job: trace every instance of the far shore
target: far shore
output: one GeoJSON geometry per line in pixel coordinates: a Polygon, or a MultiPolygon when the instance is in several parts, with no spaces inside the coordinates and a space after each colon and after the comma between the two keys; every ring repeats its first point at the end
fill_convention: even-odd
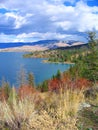
{"type": "MultiPolygon", "coordinates": [[[[28,52],[41,51],[47,50],[47,48],[36,46],[31,46],[33,47],[29,46],[23,46],[21,47],[16,47],[10,48],[0,49],[0,52],[28,52]]],[[[76,63],[69,62],[71,61],[61,62],[52,62],[47,60],[43,60],[43,63],[49,63],[62,64],[72,64],[72,65],[76,63]]],[[[35,57],[33,58],[38,58],[39,57],[35,57]]],[[[32,58],[34,57],[30,57],[32,58]]]]}
{"type": "Polygon", "coordinates": [[[49,48],[38,46],[40,45],[36,45],[32,46],[26,46],[18,47],[14,47],[8,48],[0,49],[0,52],[28,52],[39,51],[43,51],[48,49],[49,48]]]}
{"type": "MultiPolygon", "coordinates": [[[[27,49],[28,48],[25,49],[21,48],[23,49],[17,48],[9,48],[5,49],[0,49],[0,52],[32,52],[36,50],[32,50],[31,48],[27,49]]],[[[70,61],[62,62],[52,62],[47,60],[43,60],[43,63],[49,63],[53,64],[51,63],[60,64],[74,64],[76,63],[68,62],[70,61]]],[[[37,57],[30,57],[33,58],[39,58],[37,57]]],[[[36,51],[41,51],[42,50],[38,50],[36,51]]],[[[28,58],[28,57],[27,56],[27,58],[28,58]]]]}
{"type": "Polygon", "coordinates": [[[50,63],[63,64],[74,64],[76,63],[68,62],[70,61],[62,62],[52,62],[47,60],[43,60],[44,63],[50,63]]]}

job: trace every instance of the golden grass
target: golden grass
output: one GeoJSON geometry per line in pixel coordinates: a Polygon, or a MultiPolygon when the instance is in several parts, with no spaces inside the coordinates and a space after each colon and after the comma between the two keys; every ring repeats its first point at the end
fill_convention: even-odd
{"type": "Polygon", "coordinates": [[[55,129],[58,129],[56,128],[61,129],[62,127],[62,130],[66,129],[67,130],[74,130],[74,129],[76,130],[77,129],[76,124],[77,120],[77,116],[79,109],[81,103],[84,102],[84,97],[82,91],[80,93],[79,91],[67,90],[63,93],[61,89],[61,91],[60,94],[51,93],[53,94],[51,95],[49,95],[46,100],[47,102],[45,108],[47,108],[47,110],[46,110],[50,116],[51,116],[54,123],[55,129]]]}
{"type": "Polygon", "coordinates": [[[15,95],[15,92],[13,91],[14,95],[13,93],[12,100],[9,102],[0,102],[0,108],[3,108],[1,109],[0,110],[0,123],[2,124],[2,128],[6,127],[10,129],[8,130],[77,130],[76,121],[77,123],[77,115],[79,110],[80,102],[81,104],[84,100],[84,97],[82,92],[77,91],[67,90],[66,92],[62,92],[62,89],[61,92],[59,94],[53,93],[47,93],[47,95],[45,97],[43,102],[38,106],[41,108],[36,109],[34,102],[31,98],[31,100],[28,99],[18,100],[15,95]]]}
{"type": "Polygon", "coordinates": [[[32,117],[35,113],[34,104],[33,102],[27,99],[22,100],[18,100],[16,96],[16,94],[13,88],[12,90],[12,94],[10,99],[7,103],[6,101],[4,102],[0,102],[0,109],[1,107],[0,112],[0,121],[4,123],[5,125],[6,126],[7,126],[11,129],[18,129],[23,125],[21,124],[27,123],[30,118],[32,118],[32,117]]]}

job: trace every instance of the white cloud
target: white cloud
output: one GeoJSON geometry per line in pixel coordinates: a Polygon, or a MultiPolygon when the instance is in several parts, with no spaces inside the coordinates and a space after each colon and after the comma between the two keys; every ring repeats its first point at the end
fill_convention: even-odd
{"type": "MultiPolygon", "coordinates": [[[[94,29],[98,31],[98,6],[91,7],[86,4],[85,1],[86,0],[81,0],[76,3],[76,0],[27,0],[23,1],[15,0],[14,1],[10,0],[4,1],[5,2],[1,1],[0,6],[10,11],[3,14],[1,12],[0,17],[0,32],[3,33],[7,34],[9,33],[10,35],[3,36],[6,38],[7,36],[11,40],[10,36],[13,35],[14,35],[14,41],[16,41],[20,40],[25,41],[45,39],[50,39],[54,38],[63,39],[68,37],[68,35],[72,36],[72,34],[71,32],[75,31],[79,32],[83,32],[94,29]],[[76,6],[68,6],[64,5],[64,1],[65,3],[66,1],[71,3],[71,4],[75,3],[75,5],[76,6]],[[67,31],[71,33],[68,34],[65,34],[63,33],[67,31]]],[[[74,35],[76,39],[76,37],[74,34],[73,37],[74,35]]]]}
{"type": "Polygon", "coordinates": [[[83,32],[86,31],[94,29],[98,31],[98,8],[97,6],[91,7],[90,7],[85,3],[82,1],[78,1],[80,2],[77,2],[75,7],[71,6],[66,6],[62,4],[58,5],[52,5],[48,4],[47,6],[46,13],[49,17],[50,15],[50,21],[52,21],[54,25],[54,26],[59,27],[63,28],[62,29],[62,30],[66,30],[70,29],[83,32]]]}
{"type": "Polygon", "coordinates": [[[70,24],[73,24],[69,21],[62,21],[64,22],[59,22],[55,23],[56,25],[61,27],[62,28],[64,29],[62,30],[69,30],[70,29],[72,25],[70,24]]]}
{"type": "Polygon", "coordinates": [[[30,33],[26,34],[27,33],[20,34],[16,36],[17,35],[10,35],[0,34],[0,43],[15,42],[34,42],[40,40],[53,39],[66,40],[64,39],[69,40],[75,40],[73,39],[82,41],[85,40],[81,37],[83,36],[72,35],[68,34],[54,33],[49,32],[43,33],[35,32],[30,33]]]}
{"type": "Polygon", "coordinates": [[[0,41],[1,43],[12,42],[15,37],[14,35],[6,35],[2,33],[1,35],[0,33],[0,41]]]}
{"type": "Polygon", "coordinates": [[[9,18],[13,18],[15,22],[14,23],[14,28],[16,29],[21,28],[21,26],[28,24],[28,21],[27,21],[29,17],[33,16],[33,14],[28,14],[28,12],[25,16],[21,16],[20,14],[13,12],[9,13],[7,13],[5,14],[7,21],[9,18]]]}

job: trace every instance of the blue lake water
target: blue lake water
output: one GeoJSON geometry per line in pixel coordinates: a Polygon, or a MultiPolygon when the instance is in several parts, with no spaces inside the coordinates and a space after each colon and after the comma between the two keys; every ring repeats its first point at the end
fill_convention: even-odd
{"type": "Polygon", "coordinates": [[[42,60],[44,59],[34,58],[23,58],[23,54],[25,53],[21,52],[23,53],[19,52],[0,52],[0,81],[1,81],[3,77],[7,80],[5,81],[9,81],[11,85],[15,85],[17,81],[16,79],[17,79],[18,74],[22,67],[28,72],[26,73],[32,72],[34,75],[35,79],[35,83],[38,84],[45,80],[50,78],[57,73],[57,70],[60,70],[62,72],[68,69],[71,66],[68,64],[61,64],[47,63],[43,63],[42,60]]]}

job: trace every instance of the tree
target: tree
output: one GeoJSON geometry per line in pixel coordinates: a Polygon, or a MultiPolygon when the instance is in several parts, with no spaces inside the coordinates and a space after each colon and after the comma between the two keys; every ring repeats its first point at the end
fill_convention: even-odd
{"type": "Polygon", "coordinates": [[[26,70],[22,67],[20,71],[19,70],[17,79],[18,85],[22,86],[23,85],[27,84],[27,75],[26,70]]]}
{"type": "Polygon", "coordinates": [[[98,53],[97,51],[95,55],[95,52],[93,55],[92,53],[88,54],[86,58],[85,59],[85,66],[83,74],[84,77],[89,79],[89,80],[97,82],[95,81],[98,80],[98,53]]]}
{"type": "Polygon", "coordinates": [[[29,73],[28,76],[28,84],[33,87],[35,86],[34,83],[34,77],[32,73],[29,73]]]}
{"type": "Polygon", "coordinates": [[[61,78],[61,74],[60,70],[58,70],[56,76],[55,77],[60,80],[61,78]]]}
{"type": "Polygon", "coordinates": [[[94,51],[96,46],[96,42],[95,37],[96,39],[96,33],[94,32],[88,32],[88,43],[90,50],[90,51],[94,51]]]}
{"type": "Polygon", "coordinates": [[[8,99],[11,89],[11,88],[8,82],[6,82],[4,78],[3,78],[1,82],[1,88],[0,95],[2,95],[3,99],[6,99],[4,100],[8,99]]]}
{"type": "Polygon", "coordinates": [[[48,80],[46,80],[42,82],[38,87],[38,89],[42,92],[47,92],[48,90],[48,80]]]}
{"type": "Polygon", "coordinates": [[[97,43],[95,37],[96,37],[96,33],[94,32],[89,32],[88,35],[88,43],[90,50],[90,52],[85,56],[84,61],[85,66],[83,74],[84,77],[87,78],[92,81],[96,82],[97,79],[98,81],[98,56],[97,43]]]}
{"type": "Polygon", "coordinates": [[[73,77],[80,77],[89,79],[91,81],[96,82],[98,79],[98,57],[97,42],[95,32],[89,32],[88,35],[88,42],[89,50],[86,50],[84,57],[82,54],[81,58],[79,58],[81,57],[77,58],[76,63],[73,67],[70,68],[70,72],[71,72],[73,77]]]}

